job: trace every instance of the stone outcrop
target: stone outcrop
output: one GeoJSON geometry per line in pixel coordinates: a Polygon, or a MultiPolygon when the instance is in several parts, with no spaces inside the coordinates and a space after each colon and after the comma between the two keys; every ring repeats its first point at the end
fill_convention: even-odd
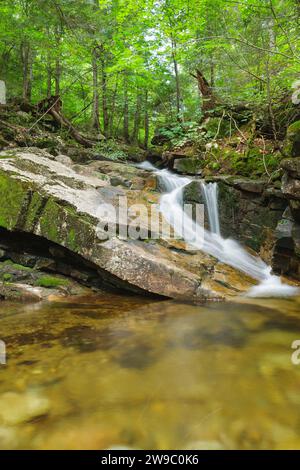
{"type": "Polygon", "coordinates": [[[296,278],[300,279],[300,121],[297,121],[288,128],[284,151],[292,156],[281,161],[281,167],[284,172],[282,180],[282,192],[288,203],[288,206],[277,226],[276,233],[276,242],[274,248],[273,264],[275,269],[281,272],[293,272],[296,278]]]}
{"type": "MultiPolygon", "coordinates": [[[[289,275],[300,280],[300,230],[298,185],[300,180],[296,178],[299,174],[297,159],[284,160],[281,167],[285,170],[281,190],[278,183],[270,184],[265,180],[252,180],[248,178],[240,178],[228,176],[223,176],[207,178],[207,181],[218,182],[218,196],[220,223],[222,236],[236,239],[256,252],[269,264],[271,264],[275,272],[279,274],[289,275]]],[[[185,188],[184,199],[186,203],[197,203],[204,204],[200,181],[195,180],[185,188]]]]}
{"type": "MultiPolygon", "coordinates": [[[[231,268],[220,263],[215,259],[200,252],[190,252],[182,243],[165,239],[153,240],[150,235],[143,240],[123,239],[121,233],[128,230],[128,220],[122,220],[118,223],[116,236],[107,237],[107,229],[114,215],[111,208],[118,210],[119,197],[127,196],[129,205],[133,203],[142,203],[154,209],[160,195],[155,191],[155,181],[150,173],[126,164],[121,167],[116,164],[104,162],[94,162],[88,165],[74,165],[70,159],[62,155],[54,156],[48,154],[43,150],[28,148],[0,152],[0,226],[8,233],[28,240],[27,244],[32,250],[37,240],[43,240],[49,244],[44,248],[55,254],[57,258],[68,256],[77,258],[77,269],[87,266],[95,271],[103,283],[138,293],[146,293],[167,297],[193,300],[222,299],[238,294],[246,290],[253,284],[252,280],[231,268]],[[108,212],[99,212],[99,208],[110,203],[108,212]]],[[[149,231],[149,223],[147,218],[141,220],[141,230],[149,231]]]]}
{"type": "MultiPolygon", "coordinates": [[[[273,187],[268,188],[265,180],[252,180],[248,178],[239,178],[222,176],[208,179],[210,181],[218,183],[218,196],[220,223],[222,236],[235,238],[250,248],[261,254],[265,261],[270,262],[271,255],[270,248],[274,239],[274,232],[278,223],[287,204],[280,190],[273,187]]],[[[201,189],[201,183],[198,181],[193,181],[185,190],[185,202],[190,203],[196,202],[200,203],[204,203],[201,189]]]]}

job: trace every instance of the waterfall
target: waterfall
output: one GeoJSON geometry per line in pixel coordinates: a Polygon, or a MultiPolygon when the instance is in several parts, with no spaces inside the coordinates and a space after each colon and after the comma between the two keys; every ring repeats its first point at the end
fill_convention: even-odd
{"type": "Polygon", "coordinates": [[[176,233],[189,244],[211,255],[226,264],[243,272],[259,282],[257,286],[251,288],[247,295],[255,297],[263,297],[286,296],[296,295],[299,291],[297,287],[290,286],[282,283],[280,277],[271,274],[272,268],[265,263],[257,256],[252,255],[237,242],[235,240],[223,238],[220,233],[220,227],[218,205],[218,191],[216,183],[212,183],[206,184],[202,181],[202,191],[209,220],[210,230],[202,229],[199,233],[205,234],[197,237],[196,225],[192,218],[183,211],[183,193],[184,187],[190,183],[192,179],[174,174],[167,170],[158,170],[148,162],[139,165],[140,168],[151,170],[159,177],[165,191],[160,200],[160,210],[164,217],[173,227],[176,233]]]}
{"type": "Polygon", "coordinates": [[[220,235],[220,224],[219,220],[218,201],[218,187],[217,183],[211,183],[205,184],[203,181],[202,186],[202,192],[204,196],[205,201],[205,205],[207,209],[210,227],[210,231],[215,234],[220,235]]]}

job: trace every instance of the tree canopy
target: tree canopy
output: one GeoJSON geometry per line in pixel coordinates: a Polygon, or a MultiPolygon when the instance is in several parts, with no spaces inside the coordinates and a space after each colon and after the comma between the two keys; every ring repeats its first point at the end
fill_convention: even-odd
{"type": "Polygon", "coordinates": [[[267,106],[282,97],[299,76],[300,64],[299,26],[300,18],[300,4],[298,0],[64,0],[0,0],[0,78],[6,81],[9,97],[18,97],[34,103],[52,95],[61,95],[65,114],[77,125],[94,128],[109,137],[123,136],[125,140],[137,142],[147,146],[149,138],[155,127],[171,121],[198,121],[204,113],[196,77],[198,70],[219,103],[252,103],[258,106],[267,106]]]}

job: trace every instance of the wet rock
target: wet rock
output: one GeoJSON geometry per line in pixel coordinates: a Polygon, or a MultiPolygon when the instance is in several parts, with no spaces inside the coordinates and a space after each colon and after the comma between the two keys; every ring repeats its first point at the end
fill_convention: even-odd
{"type": "MultiPolygon", "coordinates": [[[[1,152],[0,165],[0,226],[8,230],[21,232],[37,236],[55,244],[59,254],[59,250],[78,255],[97,270],[99,276],[106,284],[140,293],[145,292],[168,297],[192,299],[221,299],[238,291],[231,282],[221,291],[218,283],[218,289],[208,288],[207,279],[212,276],[217,260],[200,252],[194,253],[173,251],[172,247],[164,246],[159,240],[154,243],[147,243],[150,231],[149,221],[148,217],[141,218],[141,229],[146,235],[146,241],[129,239],[116,235],[109,238],[105,229],[113,218],[118,206],[119,196],[125,195],[128,199],[128,204],[143,204],[156,211],[153,203],[157,204],[159,195],[153,193],[152,176],[147,172],[128,165],[113,164],[106,162],[93,162],[88,168],[78,165],[69,167],[55,160],[43,150],[31,149],[18,149],[10,152],[1,152]],[[140,181],[143,188],[136,190],[110,186],[108,180],[102,179],[97,175],[112,176],[112,172],[132,181],[140,181]],[[111,204],[108,212],[103,213],[98,210],[104,205],[111,204]]],[[[118,227],[119,231],[124,230],[127,235],[129,220],[121,220],[118,227]]]]}
{"type": "Polygon", "coordinates": [[[272,266],[275,272],[281,274],[291,275],[300,280],[300,225],[296,223],[291,212],[290,208],[287,208],[277,226],[275,233],[275,242],[273,250],[272,262],[272,266]]]}
{"type": "MultiPolygon", "coordinates": [[[[235,178],[224,176],[208,180],[218,183],[218,197],[221,232],[224,237],[231,237],[239,240],[244,244],[257,252],[263,253],[265,245],[269,249],[265,251],[264,259],[269,261],[270,251],[274,238],[274,232],[278,223],[287,204],[280,191],[264,191],[265,186],[265,182],[261,180],[252,180],[245,178],[235,178]]],[[[200,181],[193,181],[184,189],[184,203],[192,203],[204,204],[200,181]]],[[[206,221],[208,217],[206,213],[206,221]]]]}
{"type": "Polygon", "coordinates": [[[15,430],[9,427],[0,426],[0,449],[5,450],[9,449],[16,448],[18,444],[18,438],[16,434],[15,430]]]}
{"type": "Polygon", "coordinates": [[[38,288],[34,288],[28,285],[24,284],[14,284],[6,282],[7,283],[0,284],[0,299],[5,300],[21,302],[39,302],[43,297],[42,293],[42,289],[38,288]]]}
{"type": "Polygon", "coordinates": [[[7,392],[0,395],[0,422],[6,425],[15,425],[27,422],[35,418],[48,414],[50,407],[50,403],[47,398],[41,396],[34,392],[29,392],[21,394],[13,392],[7,392]]]}

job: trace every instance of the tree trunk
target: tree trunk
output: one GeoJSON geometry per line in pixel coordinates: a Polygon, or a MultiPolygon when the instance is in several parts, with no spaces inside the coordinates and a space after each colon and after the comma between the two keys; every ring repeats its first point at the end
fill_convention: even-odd
{"type": "Polygon", "coordinates": [[[114,118],[116,106],[116,101],[118,89],[118,75],[117,75],[114,89],[111,104],[111,109],[109,119],[109,136],[113,136],[114,124],[114,118]]]}
{"type": "Polygon", "coordinates": [[[176,102],[177,120],[181,120],[182,116],[181,115],[181,95],[180,84],[178,66],[176,55],[177,55],[177,47],[176,40],[172,38],[171,40],[172,50],[172,55],[174,70],[175,75],[176,91],[176,102]]]}
{"type": "Polygon", "coordinates": [[[108,107],[107,86],[107,77],[105,69],[105,62],[103,57],[101,58],[102,72],[102,101],[103,121],[103,126],[104,134],[107,138],[109,131],[109,118],[108,107]]]}
{"type": "Polygon", "coordinates": [[[212,90],[213,90],[215,83],[215,67],[214,62],[212,57],[211,56],[210,69],[210,85],[212,90]]]}
{"type": "Polygon", "coordinates": [[[123,120],[123,135],[126,142],[129,143],[130,140],[129,135],[129,114],[128,93],[128,74],[129,73],[125,72],[124,77],[124,99],[123,120]]]}
{"type": "Polygon", "coordinates": [[[149,121],[148,102],[148,90],[145,90],[145,105],[144,124],[144,148],[146,149],[148,148],[149,138],[149,121]]]}
{"type": "Polygon", "coordinates": [[[132,134],[132,142],[136,143],[134,144],[138,143],[139,130],[140,126],[141,110],[141,95],[139,91],[140,90],[137,90],[136,107],[134,118],[134,126],[132,134]]]}
{"type": "Polygon", "coordinates": [[[56,96],[52,96],[48,99],[43,100],[37,104],[37,108],[38,112],[43,115],[48,114],[52,116],[53,118],[59,125],[67,130],[77,142],[86,147],[92,147],[96,142],[92,141],[91,139],[87,138],[80,133],[67,118],[65,118],[61,112],[62,101],[58,95],[56,96]]]}
{"type": "Polygon", "coordinates": [[[55,62],[55,93],[56,95],[60,95],[60,83],[61,71],[60,60],[58,57],[55,62]]]}
{"type": "Polygon", "coordinates": [[[212,111],[215,108],[216,104],[216,98],[215,96],[212,88],[200,70],[199,69],[196,71],[196,75],[192,75],[193,77],[197,79],[198,86],[199,92],[202,98],[202,109],[204,116],[207,116],[211,110],[212,111]]]}
{"type": "Polygon", "coordinates": [[[93,100],[92,121],[92,128],[97,130],[98,131],[100,130],[99,107],[99,101],[98,80],[98,58],[97,47],[95,46],[93,50],[92,56],[92,60],[93,82],[93,100]]]}
{"type": "Polygon", "coordinates": [[[49,99],[52,94],[52,73],[51,60],[51,56],[49,52],[48,51],[47,58],[47,96],[49,99]]]}
{"type": "Polygon", "coordinates": [[[23,100],[29,102],[31,98],[32,80],[32,57],[30,45],[28,41],[24,40],[21,44],[21,56],[23,71],[23,90],[22,97],[23,95],[23,100]]]}

